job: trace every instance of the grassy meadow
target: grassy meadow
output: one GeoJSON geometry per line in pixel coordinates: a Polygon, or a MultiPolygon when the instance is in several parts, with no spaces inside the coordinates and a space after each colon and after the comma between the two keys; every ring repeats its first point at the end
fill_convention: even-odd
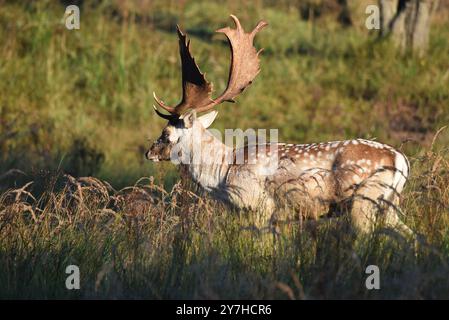
{"type": "Polygon", "coordinates": [[[135,298],[154,299],[173,298],[216,299],[348,299],[434,299],[449,298],[449,127],[449,52],[449,7],[443,0],[432,26],[427,55],[399,54],[388,39],[379,39],[376,32],[364,28],[365,6],[376,1],[359,0],[349,1],[350,22],[343,18],[338,1],[202,1],[81,1],[81,30],[66,30],[63,20],[65,6],[60,1],[0,1],[0,298],[135,298]],[[397,147],[409,157],[413,169],[401,200],[404,221],[419,234],[419,245],[395,232],[381,229],[367,237],[358,238],[343,225],[326,222],[313,233],[304,232],[296,223],[283,223],[279,239],[251,228],[255,213],[233,212],[201,194],[197,188],[181,178],[173,164],[146,162],[143,154],[166,123],[152,112],[153,90],[169,104],[176,103],[181,94],[176,27],[177,23],[190,35],[193,54],[218,94],[226,85],[230,54],[223,36],[213,31],[231,23],[230,13],[237,15],[247,30],[264,18],[270,25],[256,36],[256,47],[265,49],[261,57],[261,72],[251,86],[232,104],[221,105],[213,128],[278,128],[281,142],[301,143],[352,138],[374,138],[397,147]],[[381,290],[365,289],[365,267],[378,264],[381,272],[381,290]],[[81,290],[67,290],[65,267],[73,263],[81,268],[81,290]]]}

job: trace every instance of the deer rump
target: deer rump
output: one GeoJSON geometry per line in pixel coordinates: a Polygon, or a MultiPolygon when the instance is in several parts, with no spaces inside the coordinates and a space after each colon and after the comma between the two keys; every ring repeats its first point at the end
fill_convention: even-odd
{"type": "Polygon", "coordinates": [[[168,106],[154,94],[155,102],[169,114],[163,114],[154,106],[154,111],[168,122],[159,139],[155,141],[146,154],[147,158],[152,161],[169,160],[178,143],[183,145],[186,150],[195,151],[194,146],[203,141],[207,147],[207,151],[196,154],[201,161],[186,166],[193,180],[214,196],[238,208],[255,210],[262,223],[269,221],[282,206],[300,212],[302,216],[317,218],[325,214],[337,204],[348,208],[349,215],[357,228],[364,231],[371,231],[380,210],[385,213],[383,217],[388,225],[411,233],[399,218],[397,204],[409,172],[409,166],[407,158],[391,146],[374,141],[362,139],[305,144],[276,144],[278,152],[270,153],[271,148],[248,147],[236,150],[227,146],[207,131],[217,115],[215,107],[224,102],[232,102],[246,88],[251,84],[260,71],[260,50],[256,50],[253,43],[256,34],[268,24],[261,20],[251,32],[245,32],[237,17],[230,15],[237,28],[233,29],[227,27],[217,30],[226,36],[231,50],[231,62],[226,90],[216,98],[212,98],[212,85],[200,70],[190,52],[190,42],[178,27],[178,32],[182,77],[182,100],[175,106],[168,106]],[[236,159],[243,153],[243,162],[213,162],[218,158],[232,156],[236,159]],[[212,111],[199,117],[197,113],[212,111]]]}

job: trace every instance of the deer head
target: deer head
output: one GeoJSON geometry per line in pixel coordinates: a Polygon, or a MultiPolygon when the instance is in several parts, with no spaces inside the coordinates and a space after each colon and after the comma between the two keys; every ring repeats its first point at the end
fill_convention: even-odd
{"type": "Polygon", "coordinates": [[[234,102],[234,98],[250,85],[259,72],[259,55],[262,50],[257,51],[253,44],[254,36],[268,24],[264,21],[260,21],[252,32],[246,34],[236,16],[230,15],[235,23],[237,29],[232,29],[228,27],[217,30],[217,32],[224,33],[228,39],[232,56],[227,87],[221,95],[215,99],[211,97],[213,85],[205,79],[205,74],[201,72],[190,52],[190,41],[186,40],[186,35],[177,27],[179,42],[179,49],[181,60],[182,82],[182,100],[175,106],[168,106],[153,93],[154,98],[159,107],[165,110],[168,114],[161,113],[154,105],[155,113],[169,122],[164,128],[160,137],[155,141],[146,154],[147,159],[154,161],[169,160],[174,146],[183,140],[191,139],[196,131],[204,131],[210,126],[217,116],[217,110],[198,117],[197,114],[209,111],[225,101],[234,102]]]}

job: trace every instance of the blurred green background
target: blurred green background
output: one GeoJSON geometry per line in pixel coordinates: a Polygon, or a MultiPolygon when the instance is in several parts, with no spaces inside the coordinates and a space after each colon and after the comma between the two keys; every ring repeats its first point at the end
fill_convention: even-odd
{"type": "MultiPolygon", "coordinates": [[[[261,59],[262,71],[251,86],[238,98],[236,104],[224,104],[219,107],[220,112],[214,127],[222,130],[226,128],[278,128],[281,141],[298,143],[359,137],[377,139],[402,148],[408,154],[415,154],[424,146],[428,146],[437,129],[449,122],[449,3],[443,1],[432,22],[429,50],[426,55],[399,54],[387,38],[380,40],[376,31],[368,31],[365,26],[367,4],[377,4],[376,0],[342,1],[335,0],[271,1],[162,1],[158,0],[122,1],[0,1],[0,174],[14,168],[33,176],[60,169],[77,176],[92,175],[108,180],[117,188],[132,183],[142,176],[152,175],[168,184],[176,180],[176,172],[170,163],[153,164],[144,160],[144,153],[166,123],[152,112],[153,90],[169,104],[177,103],[181,94],[178,52],[175,27],[178,23],[192,38],[192,52],[218,94],[226,85],[230,54],[223,35],[214,34],[214,30],[232,24],[228,14],[236,14],[246,29],[254,27],[258,20],[264,19],[270,23],[256,38],[256,47],[265,49],[261,59]],[[81,30],[67,30],[64,24],[65,5],[79,4],[81,11],[81,30]]],[[[439,137],[440,143],[447,146],[449,139],[448,135],[439,137]]]]}

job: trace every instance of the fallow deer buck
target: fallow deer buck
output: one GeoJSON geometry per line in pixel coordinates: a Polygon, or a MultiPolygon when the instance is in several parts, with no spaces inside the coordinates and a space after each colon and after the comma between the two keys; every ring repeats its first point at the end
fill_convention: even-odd
{"type": "Polygon", "coordinates": [[[198,113],[205,112],[226,101],[230,102],[250,84],[259,72],[259,54],[253,45],[254,36],[268,24],[261,20],[252,32],[246,34],[237,18],[231,15],[237,29],[225,28],[217,30],[227,36],[230,45],[232,56],[227,87],[219,97],[211,99],[212,85],[201,72],[190,52],[190,43],[186,39],[186,35],[177,27],[182,70],[182,101],[174,107],[167,105],[154,94],[156,103],[169,114],[162,113],[154,106],[155,112],[169,122],[146,154],[147,159],[154,161],[169,160],[175,155],[184,152],[188,161],[184,162],[193,180],[216,198],[237,208],[255,210],[267,223],[275,212],[286,204],[302,215],[308,214],[316,218],[329,215],[329,208],[341,207],[346,209],[355,227],[363,231],[371,231],[378,216],[388,225],[410,234],[410,229],[400,220],[395,206],[409,174],[408,158],[391,146],[370,140],[361,139],[305,144],[259,144],[242,148],[234,148],[223,143],[207,130],[217,116],[217,110],[197,117],[198,113]],[[238,156],[244,154],[243,162],[239,163],[238,156]],[[379,215],[378,208],[384,208],[379,215]]]}

